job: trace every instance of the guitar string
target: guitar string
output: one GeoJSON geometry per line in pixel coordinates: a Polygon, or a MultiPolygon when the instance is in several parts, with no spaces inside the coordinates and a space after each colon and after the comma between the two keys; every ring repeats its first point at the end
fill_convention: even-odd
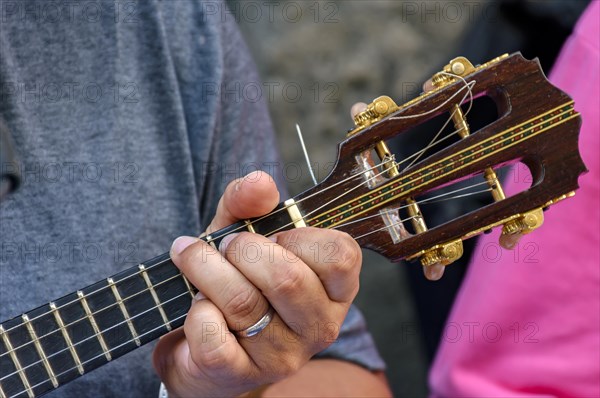
{"type": "MultiPolygon", "coordinates": [[[[438,109],[446,103],[448,102],[462,91],[462,89],[467,88],[469,89],[468,93],[472,96],[471,87],[465,81],[465,87],[462,88],[455,93],[444,103],[430,111],[423,114],[426,114],[432,112],[438,109]]],[[[88,293],[83,297],[89,297],[90,295],[95,293],[101,290],[105,290],[109,288],[110,288],[110,286],[106,286],[102,288],[101,288],[96,291],[88,293]]],[[[118,304],[119,303],[115,303],[107,307],[106,307],[96,312],[96,314],[102,311],[112,307],[118,304]]],[[[319,207],[320,208],[315,209],[310,213],[305,216],[307,216],[319,210],[323,207],[327,206],[330,203],[328,203],[324,205],[319,207]]],[[[140,294],[145,291],[142,291],[128,297],[124,300],[122,301],[125,301],[134,297],[140,294]]],[[[348,178],[349,179],[351,179],[359,176],[364,173],[364,171],[360,171],[355,175],[348,178]]],[[[351,190],[345,193],[346,194],[356,189],[365,183],[365,181],[357,186],[352,188],[351,190]]],[[[150,268],[155,267],[168,260],[168,259],[153,265],[147,268],[148,269],[152,269],[150,268]]],[[[30,321],[36,320],[35,319],[48,314],[52,312],[47,312],[47,313],[39,315],[39,316],[31,319],[30,321]]],[[[64,304],[57,308],[61,308],[74,302],[76,302],[79,300],[73,300],[72,302],[64,304]]],[[[334,186],[329,186],[322,190],[322,191],[314,193],[313,195],[320,193],[325,190],[333,187],[334,186]]],[[[8,332],[13,329],[20,326],[24,326],[21,324],[9,329],[3,332],[8,332]]],[[[269,235],[274,233],[281,229],[285,228],[287,225],[285,226],[280,228],[276,230],[269,233],[269,235]]],[[[120,282],[130,277],[140,273],[141,272],[138,272],[134,274],[122,279],[120,282]]],[[[82,319],[77,320],[66,326],[69,326],[86,318],[82,318],[82,319]]],[[[384,170],[384,171],[370,178],[374,178],[382,174],[388,170],[384,170]]],[[[12,350],[16,350],[25,346],[26,344],[16,347],[12,350]]],[[[452,116],[451,114],[449,118],[442,129],[446,126],[452,116]]],[[[329,202],[332,202],[339,199],[342,195],[336,198],[329,202]]],[[[433,141],[427,146],[430,147],[434,144],[433,141]]],[[[42,338],[47,336],[48,334],[38,338],[39,341],[42,338]]],[[[371,168],[371,170],[379,166],[380,165],[376,165],[371,168]]],[[[180,274],[168,279],[170,280],[174,278],[179,276],[180,274]]],[[[466,98],[466,94],[461,101],[462,102],[466,98]]],[[[286,208],[281,208],[283,209],[278,209],[278,211],[282,211],[286,208]]],[[[390,168],[395,166],[397,164],[393,164],[390,168]]],[[[308,197],[306,198],[301,199],[305,201],[308,197]]],[[[412,115],[409,117],[413,117],[417,115],[412,115]]],[[[436,137],[439,136],[439,131],[436,136],[436,137]]],[[[227,234],[231,233],[233,231],[229,231],[227,234]]],[[[219,239],[217,238],[213,238],[212,240],[219,239]]],[[[58,330],[55,331],[51,333],[54,333],[58,331],[58,330]]],[[[402,118],[402,116],[398,117],[396,118],[402,118]]],[[[476,82],[472,82],[474,86],[474,84],[476,82]]],[[[408,160],[409,159],[405,159],[404,161],[408,160]]],[[[437,144],[438,142],[434,143],[437,144]]],[[[342,180],[340,183],[343,182],[342,180]]],[[[270,215],[273,214],[272,212],[270,215]]],[[[293,223],[288,224],[289,225],[293,223]]],[[[167,281],[162,281],[165,282],[167,281]]],[[[150,289],[145,289],[148,290],[150,289]]]]}
{"type": "MultiPolygon", "coordinates": [[[[412,162],[405,167],[402,171],[404,171],[418,161],[418,160],[425,151],[431,147],[435,141],[446,127],[454,116],[458,109],[457,107],[451,112],[450,116],[432,139],[428,145],[418,154],[412,162]]],[[[463,103],[467,95],[470,96],[469,105],[464,115],[465,119],[469,113],[472,107],[473,101],[473,96],[472,89],[475,85],[477,81],[472,81],[472,85],[466,90],[468,90],[464,97],[461,100],[458,106],[463,103]]],[[[450,76],[460,78],[467,88],[471,83],[467,83],[465,79],[460,76],[444,72],[442,73],[450,76]]],[[[462,127],[458,130],[461,131],[462,127]]]]}
{"type": "MultiPolygon", "coordinates": [[[[394,223],[377,229],[364,234],[359,236],[355,238],[356,240],[360,239],[377,232],[397,226],[402,225],[404,221],[407,221],[416,218],[416,216],[412,216],[405,219],[402,219],[394,223]]],[[[439,201],[429,202],[425,204],[435,203],[441,201],[451,200],[455,199],[474,195],[492,191],[492,188],[482,190],[478,191],[460,195],[451,198],[441,199],[439,201]]]]}
{"type": "MultiPolygon", "coordinates": [[[[308,198],[332,188],[343,183],[362,176],[366,172],[371,171],[385,164],[385,162],[380,163],[375,165],[368,170],[362,170],[346,178],[326,187],[322,190],[308,196],[303,199],[308,199],[308,198]]],[[[276,210],[253,221],[256,222],[273,215],[281,211],[285,210],[290,206],[287,206],[276,210]]],[[[95,294],[105,290],[110,289],[110,286],[104,286],[93,291],[89,292],[84,295],[86,298],[93,294],[95,294]]],[[[169,258],[146,267],[145,271],[148,271],[161,265],[171,259],[169,258]]],[[[143,271],[138,271],[115,282],[120,283],[135,276],[139,276],[143,271]]],[[[207,243],[241,229],[245,228],[245,225],[237,228],[222,235],[215,237],[207,243]]],[[[61,309],[66,306],[75,303],[79,301],[79,298],[57,306],[57,309],[61,309]]],[[[29,319],[33,321],[52,312],[50,311],[29,319]]],[[[16,328],[22,326],[22,323],[5,330],[4,332],[9,332],[16,328]]]]}
{"type": "MultiPolygon", "coordinates": [[[[77,346],[86,341],[103,334],[119,326],[124,325],[150,311],[160,308],[160,305],[149,307],[149,308],[135,315],[117,323],[108,328],[89,336],[78,342],[51,354],[46,356],[46,360],[77,346]]],[[[451,192],[443,193],[434,197],[424,199],[416,203],[420,204],[424,204],[438,198],[444,197],[444,196],[483,184],[480,182],[467,187],[464,187],[451,192]]],[[[34,340],[14,348],[1,355],[0,356],[6,355],[16,351],[34,342],[34,340]]],[[[189,293],[187,291],[162,302],[161,305],[166,304],[189,293]]],[[[42,359],[22,367],[22,371],[23,371],[44,361],[42,359]]],[[[36,340],[41,343],[41,339],[61,330],[56,330],[43,336],[39,336],[36,340]]],[[[17,370],[12,373],[2,377],[0,381],[19,373],[21,370],[17,370]]],[[[388,229],[396,225],[400,225],[397,223],[392,225],[384,227],[369,233],[373,233],[384,229],[388,229]]],[[[489,191],[489,189],[466,194],[469,195],[480,194],[480,193],[489,191]]],[[[77,322],[78,322],[89,318],[85,317],[64,326],[70,326],[77,322]]],[[[152,289],[148,288],[135,294],[135,295],[150,291],[152,289]]],[[[108,308],[109,307],[93,312],[92,316],[108,308]]],[[[158,286],[166,282],[169,280],[165,280],[154,286],[158,286]]],[[[122,344],[125,344],[136,341],[132,339],[122,344]]],[[[415,217],[410,217],[400,221],[406,221],[415,217]]],[[[182,275],[178,274],[169,279],[172,279],[182,275]]],[[[118,346],[107,351],[109,352],[119,347],[121,346],[118,346]]],[[[369,234],[359,236],[355,239],[358,239],[369,234]]],[[[177,319],[168,321],[171,323],[179,319],[178,317],[177,319]]],[[[72,367],[66,371],[78,368],[76,367],[72,367]]],[[[108,306],[111,307],[119,303],[115,303],[108,306]]],[[[368,219],[373,216],[369,216],[362,219],[368,219]]],[[[138,339],[145,335],[143,334],[138,336],[138,339]]],[[[83,364],[89,362],[89,360],[82,363],[83,364]]],[[[461,198],[467,195],[460,195],[461,198]]],[[[159,326],[162,327],[167,325],[165,324],[159,326]]],[[[134,297],[133,295],[128,298],[134,297]]]]}
{"type": "MultiPolygon", "coordinates": [[[[136,318],[143,315],[148,312],[160,308],[157,306],[153,306],[131,317],[113,325],[104,330],[89,336],[78,342],[70,346],[74,348],[82,343],[111,330],[119,326],[124,325],[136,318]]],[[[24,371],[29,368],[43,362],[42,360],[38,360],[21,368],[21,370],[16,370],[10,374],[2,377],[0,381],[24,371]]],[[[69,351],[70,347],[66,347],[45,357],[49,359],[63,352],[69,351]]],[[[175,296],[162,303],[165,304],[190,293],[186,291],[175,296]]],[[[126,341],[124,344],[135,342],[135,338],[126,341]]],[[[147,332],[137,336],[138,339],[148,333],[147,332]]],[[[172,323],[181,318],[176,318],[168,323],[172,323]]],[[[159,328],[166,327],[166,324],[162,323],[159,328]]],[[[110,352],[118,347],[109,349],[105,352],[110,352]]],[[[66,371],[72,370],[78,368],[75,366],[66,371]]],[[[81,363],[82,365],[89,362],[89,360],[81,363]]],[[[102,355],[104,355],[105,351],[104,350],[102,355]]],[[[46,381],[50,380],[49,377],[46,381]]]]}
{"type": "MultiPolygon", "coordinates": [[[[542,120],[527,129],[535,132],[535,135],[539,134],[555,126],[550,125],[542,129],[534,130],[538,127],[549,121],[547,120],[542,120]]],[[[554,121],[559,121],[563,123],[571,118],[576,116],[570,116],[566,119],[562,118],[572,110],[567,110],[560,114],[555,115],[549,120],[554,121]]],[[[485,154],[484,156],[476,156],[480,160],[490,156],[497,152],[495,151],[485,155],[486,149],[481,146],[478,151],[472,153],[470,156],[485,154]]],[[[370,198],[371,202],[384,196],[390,192],[385,193],[381,193],[381,189],[392,186],[394,182],[392,181],[384,185],[379,187],[379,193],[374,198],[370,198]]],[[[410,185],[413,181],[409,181],[401,185],[400,185],[392,190],[392,193],[396,191],[402,190],[405,186],[410,185]]],[[[318,222],[312,226],[317,227],[325,222],[330,221],[338,216],[334,215],[326,219],[318,222]]],[[[515,137],[507,137],[496,143],[497,144],[504,144],[507,142],[512,142],[515,137]]],[[[474,150],[478,146],[474,146],[463,150],[457,154],[459,155],[469,150],[474,150]]],[[[330,210],[328,212],[336,211],[349,204],[347,203],[330,210]]],[[[426,177],[436,172],[435,170],[431,170],[424,175],[420,177],[426,177]]],[[[408,178],[418,173],[419,169],[404,177],[408,178]]],[[[345,211],[348,211],[354,210],[361,205],[354,205],[354,206],[345,211]]],[[[501,134],[506,133],[506,131],[513,133],[516,129],[516,127],[505,131],[501,134]]],[[[321,216],[316,217],[308,220],[308,222],[313,222],[321,216]]],[[[496,136],[486,138],[486,141],[492,141],[496,136]]],[[[388,199],[381,203],[377,204],[381,205],[392,200],[388,199]]],[[[517,143],[512,143],[503,149],[505,149],[516,144],[517,143]]],[[[430,182],[434,181],[444,176],[439,176],[430,182]]],[[[421,186],[416,186],[411,189],[413,190],[421,186]]],[[[457,156],[455,154],[445,159],[449,159],[453,156],[457,156]]],[[[363,213],[353,214],[353,217],[363,213]]],[[[524,121],[523,125],[529,123],[524,121]]],[[[441,160],[436,163],[441,164],[441,160]]],[[[367,196],[366,194],[360,198],[367,196]]],[[[546,112],[551,113],[552,111],[546,112]]]]}
{"type": "MultiPolygon", "coordinates": [[[[106,355],[103,353],[93,357],[86,361],[82,362],[82,365],[86,364],[93,361],[106,355]]],[[[118,349],[134,341],[135,340],[129,340],[115,347],[108,350],[110,352],[118,349]]],[[[140,338],[152,333],[162,328],[164,326],[162,325],[155,328],[147,332],[146,332],[139,336],[140,338]]],[[[55,376],[57,378],[73,370],[77,369],[77,367],[73,367],[66,370],[55,376]]],[[[33,389],[49,381],[49,379],[47,379],[34,385],[29,388],[33,389]]],[[[11,398],[16,398],[22,394],[27,392],[26,388],[17,394],[12,396],[11,398]]],[[[187,313],[172,320],[171,322],[175,322],[187,316],[187,313]]]]}
{"type": "MultiPolygon", "coordinates": [[[[477,83],[474,81],[467,83],[466,80],[462,79],[465,85],[458,90],[448,99],[450,100],[459,94],[461,91],[466,89],[467,91],[460,101],[459,104],[464,102],[467,96],[471,95],[471,104],[473,99],[472,94],[472,87],[477,83]]],[[[417,159],[426,151],[439,143],[439,142],[432,141],[430,144],[421,150],[398,163],[394,163],[396,167],[407,161],[416,155],[417,159]]],[[[454,114],[456,110],[449,115],[444,124],[437,133],[435,137],[438,137],[447,125],[454,114]]],[[[419,117],[436,111],[447,104],[448,100],[430,111],[422,113],[419,117]]],[[[461,128],[447,134],[440,142],[452,136],[463,130],[461,128]]],[[[389,119],[400,119],[413,117],[416,115],[410,115],[408,116],[400,116],[392,117],[389,119]]],[[[309,217],[314,211],[303,216],[303,218],[309,217]]],[[[347,203],[339,206],[336,208],[338,209],[346,205],[347,203]]],[[[322,216],[320,214],[312,219],[313,220],[322,216]]],[[[403,171],[415,162],[413,161],[410,165],[404,168],[403,171]]],[[[469,105],[468,111],[470,111],[472,105],[469,105]]],[[[317,210],[326,206],[327,204],[316,209],[317,210]]]]}
{"type": "MultiPolygon", "coordinates": [[[[121,304],[137,296],[150,291],[181,276],[183,276],[180,272],[158,283],[153,285],[152,288],[146,288],[135,293],[121,300],[121,304]]],[[[89,319],[88,315],[77,319],[59,328],[40,336],[37,336],[37,341],[41,341],[42,339],[60,331],[63,328],[72,326],[82,321],[89,319]]],[[[104,311],[120,305],[118,301],[91,313],[93,317],[104,311]]],[[[0,358],[10,353],[34,343],[34,339],[30,341],[14,348],[10,351],[0,354],[0,358]]],[[[52,314],[55,311],[53,310],[40,315],[43,316],[52,314]]],[[[159,308],[158,304],[157,306],[151,309],[159,308]]],[[[25,326],[24,323],[18,326],[25,326]]],[[[33,318],[32,317],[29,321],[30,323],[33,318]]],[[[8,331],[7,329],[4,333],[8,331]]]]}
{"type": "MultiPolygon", "coordinates": [[[[133,341],[135,341],[135,339],[133,339],[129,341],[125,343],[124,343],[119,346],[109,350],[110,351],[114,350],[120,347],[133,341]]],[[[139,336],[137,338],[142,337],[147,334],[162,327],[162,324],[161,326],[139,336]]],[[[34,388],[41,384],[42,384],[48,381],[50,379],[48,379],[40,383],[36,384],[34,387],[34,388]]],[[[170,322],[173,322],[186,316],[184,315],[183,315],[170,322]]],[[[35,365],[37,363],[42,362],[40,361],[36,362],[36,363],[28,365],[27,367],[35,365]]],[[[61,375],[73,369],[76,369],[76,367],[73,368],[68,370],[62,373],[61,374],[61,375]]],[[[96,359],[95,358],[103,356],[103,354],[101,354],[96,357],[90,360],[96,359]]],[[[152,309],[156,308],[158,307],[155,307],[148,310],[144,311],[144,313],[152,309]]],[[[19,372],[13,372],[11,375],[5,377],[7,377],[19,372]]],[[[187,293],[188,292],[184,293],[181,295],[186,295],[187,293]]],[[[22,391],[19,395],[23,393],[25,391],[22,391]]],[[[547,130],[547,128],[545,128],[542,130],[547,130]]],[[[131,318],[129,319],[134,319],[135,317],[131,318]]],[[[83,363],[86,363],[90,361],[87,361],[83,363]]],[[[2,380],[5,378],[1,378],[0,380],[2,380]]],[[[465,195],[460,195],[463,196],[467,196],[465,195]]],[[[139,314],[137,315],[142,315],[140,314],[139,314]]],[[[55,352],[54,356],[56,354],[55,352]]],[[[121,324],[123,323],[122,321],[121,324]]],[[[111,328],[107,329],[108,330],[111,328]]]]}
{"type": "MultiPolygon", "coordinates": [[[[390,168],[386,169],[362,182],[357,186],[352,188],[354,189],[387,172],[392,166],[390,168]]],[[[87,298],[94,294],[110,289],[110,286],[105,286],[96,290],[86,294],[82,297],[87,298]]],[[[28,320],[30,322],[44,316],[51,314],[55,310],[50,310],[28,320]]],[[[123,299],[122,302],[124,302],[131,298],[135,297],[137,295],[150,290],[149,288],[148,288],[123,299]]],[[[57,310],[63,308],[68,305],[79,302],[80,298],[73,300],[58,307],[57,310]]],[[[3,331],[7,333],[19,327],[26,327],[23,323],[3,331]]],[[[116,283],[120,283],[132,276],[138,275],[143,271],[139,271],[135,273],[116,282],[116,283]]],[[[94,315],[106,309],[119,304],[120,303],[114,303],[109,306],[104,308],[99,311],[91,313],[94,315]]],[[[29,342],[13,348],[13,351],[32,343],[33,341],[29,342]]],[[[87,317],[84,317],[70,323],[72,324],[87,319],[87,317]]],[[[152,286],[156,288],[167,281],[162,281],[159,283],[152,286]]],[[[162,264],[169,260],[164,260],[152,266],[153,267],[162,264]]],[[[0,358],[5,355],[12,351],[7,351],[7,353],[0,354],[0,358]]],[[[180,273],[169,279],[171,279],[183,274],[180,273]]],[[[366,172],[362,171],[358,175],[364,174],[366,172]]],[[[290,223],[284,226],[284,227],[294,224],[290,223]]],[[[56,330],[48,334],[57,332],[60,330],[56,330]]],[[[146,270],[151,269],[150,265],[146,270]]],[[[277,232],[271,231],[270,234],[277,232]]],[[[374,167],[380,166],[382,163],[374,167]]],[[[367,171],[372,171],[372,168],[367,171]]]]}
{"type": "MultiPolygon", "coordinates": [[[[465,89],[471,91],[476,82],[477,81],[472,81],[459,89],[440,105],[431,110],[414,115],[405,115],[388,118],[391,119],[406,119],[424,116],[438,110],[444,106],[465,89]]],[[[218,236],[211,236],[212,240],[207,240],[207,244],[236,231],[245,228],[245,224],[233,230],[226,232],[218,236]]],[[[322,192],[321,190],[301,199],[297,202],[295,202],[296,205],[322,192]]],[[[365,172],[370,171],[382,165],[387,161],[383,161],[369,170],[361,171],[354,176],[359,176],[365,172]]],[[[397,166],[402,164],[421,152],[420,151],[395,164],[397,166]]],[[[274,212],[252,221],[255,222],[259,221],[270,215],[276,213],[274,212]]],[[[349,178],[339,182],[329,187],[333,187],[349,180],[349,178]]],[[[285,210],[292,205],[291,205],[277,210],[279,211],[285,210]]],[[[454,135],[461,130],[456,130],[449,135],[454,135]]],[[[449,115],[447,122],[451,119],[452,115],[449,115]]],[[[465,95],[461,101],[465,101],[466,95],[465,95]]],[[[428,147],[422,150],[422,152],[430,148],[428,147]]],[[[323,191],[329,188],[327,186],[323,191]]],[[[288,226],[294,223],[289,223],[288,226]]],[[[447,138],[445,136],[443,140],[447,138]]],[[[432,145],[438,144],[436,143],[432,145]]]]}
{"type": "MultiPolygon", "coordinates": [[[[410,157],[399,163],[394,162],[389,168],[371,177],[367,180],[362,182],[350,190],[308,213],[302,217],[307,217],[324,207],[337,200],[356,189],[388,171],[392,168],[408,160],[410,157]]],[[[320,191],[314,193],[300,200],[295,203],[301,203],[302,201],[352,179],[363,175],[367,172],[372,171],[377,168],[386,163],[388,159],[366,170],[362,170],[351,176],[327,187],[320,191]]],[[[418,115],[400,116],[394,118],[407,118],[421,116],[435,111],[450,101],[463,90],[467,88],[471,94],[471,84],[474,85],[475,81],[467,84],[465,80],[465,86],[460,89],[439,106],[429,111],[418,115]]],[[[207,244],[224,236],[246,227],[241,225],[240,227],[222,234],[211,239],[207,239],[207,244]]],[[[91,295],[110,288],[110,286],[105,286],[93,291],[85,294],[84,297],[89,297],[91,295]]],[[[265,236],[269,236],[293,224],[293,222],[291,222],[275,230],[265,234],[265,236]]],[[[286,206],[253,221],[256,222],[283,210],[290,206],[286,206]]],[[[78,302],[78,298],[57,307],[57,310],[63,308],[68,305],[78,302]]],[[[146,270],[147,271],[162,264],[170,259],[165,260],[147,267],[146,270]]],[[[120,283],[131,277],[141,274],[144,271],[139,271],[118,281],[120,283]]],[[[52,311],[41,314],[29,320],[31,322],[41,317],[52,313],[52,311]]],[[[24,326],[24,324],[20,324],[3,331],[6,333],[18,327],[24,326]]],[[[444,137],[441,141],[458,132],[457,130],[444,137]]],[[[123,300],[124,301],[137,295],[145,291],[141,291],[123,300]]],[[[23,347],[30,342],[14,348],[14,350],[23,347]]],[[[87,318],[84,318],[71,322],[73,324],[87,318]]],[[[102,309],[103,310],[118,304],[116,303],[102,309]]],[[[467,97],[467,93],[461,101],[462,102],[467,97]]],[[[450,119],[452,115],[450,115],[446,124],[450,119]]],[[[411,157],[415,155],[414,153],[411,157]]],[[[4,355],[3,353],[0,357],[4,355]]]]}
{"type": "MultiPolygon", "coordinates": [[[[465,102],[464,101],[469,94],[472,100],[472,87],[477,83],[474,81],[467,83],[466,80],[461,78],[465,85],[458,90],[445,101],[437,107],[429,111],[417,115],[399,116],[389,118],[391,119],[398,119],[420,117],[436,111],[450,102],[453,98],[466,89],[467,91],[459,103],[465,102]]],[[[425,151],[461,131],[463,129],[459,129],[447,134],[447,135],[437,142],[431,142],[427,147],[399,162],[395,162],[394,156],[392,159],[393,165],[383,172],[389,171],[392,168],[400,165],[409,160],[416,155],[420,156],[425,151]]],[[[308,217],[317,211],[327,206],[352,191],[360,187],[361,183],[359,186],[353,188],[336,197],[328,202],[318,207],[307,214],[303,215],[303,219],[308,217]]],[[[222,237],[245,227],[246,226],[240,226],[238,228],[214,237],[211,234],[211,239],[207,240],[207,244],[222,237]]],[[[290,222],[273,231],[265,234],[264,236],[269,236],[293,224],[293,222],[290,222]]],[[[448,117],[446,121],[440,130],[436,135],[437,138],[451,119],[455,112],[452,112],[448,117]]],[[[300,203],[310,197],[309,196],[296,202],[296,204],[300,203]]],[[[465,115],[467,115],[471,108],[471,103],[465,115]]],[[[370,170],[364,171],[361,173],[371,171],[375,168],[371,168],[370,170]]],[[[386,159],[379,165],[386,163],[386,159]]]]}
{"type": "MultiPolygon", "coordinates": [[[[549,128],[551,127],[547,127],[547,128],[545,128],[537,132],[539,133],[547,129],[548,128],[549,128]]],[[[21,347],[20,345],[19,347],[15,348],[15,350],[21,347]]],[[[134,319],[135,317],[131,318],[129,319],[134,319]]],[[[154,307],[151,309],[156,308],[158,307],[154,307]]],[[[188,292],[184,293],[187,294],[187,293],[188,292]]],[[[560,116],[559,114],[558,116],[560,116]]],[[[464,194],[463,196],[465,196],[464,194]]],[[[148,288],[147,290],[149,290],[148,288]]],[[[39,361],[38,362],[39,364],[39,361]]]]}
{"type": "MultiPolygon", "coordinates": [[[[153,329],[153,330],[142,335],[143,336],[148,333],[150,333],[157,329],[153,329]]],[[[170,322],[172,322],[179,319],[185,315],[182,316],[172,321],[170,322]]],[[[123,344],[126,344],[135,340],[130,340],[129,342],[123,344]]],[[[115,347],[114,349],[108,350],[110,351],[115,349],[119,347],[115,347]]],[[[154,307],[150,309],[153,309],[158,307],[154,307]]],[[[187,292],[183,294],[183,295],[187,294],[187,292]]],[[[47,380],[42,383],[42,384],[47,381],[47,380]]],[[[361,173],[364,173],[362,170],[361,173]]],[[[163,326],[159,327],[162,328],[162,327],[163,326]]],[[[0,379],[1,380],[5,378],[0,379]]],[[[466,195],[461,195],[464,196],[466,195]]],[[[146,312],[149,310],[145,311],[146,312]]],[[[134,318],[129,318],[132,319],[134,318]]],[[[111,328],[107,329],[108,330],[111,328]]],[[[102,356],[101,354],[100,356],[102,356]]],[[[29,366],[31,366],[30,364],[29,366]]],[[[14,372],[13,374],[15,374],[14,372]]],[[[121,323],[122,325],[122,322],[121,323]]],[[[39,364],[39,361],[38,362],[39,364]]]]}
{"type": "MultiPolygon", "coordinates": [[[[326,191],[360,176],[366,172],[371,171],[383,165],[387,161],[383,161],[378,164],[373,166],[370,170],[362,170],[348,177],[311,194],[299,200],[296,204],[308,199],[316,195],[326,191]]],[[[431,110],[414,115],[403,115],[390,118],[391,119],[399,119],[419,117],[429,114],[436,111],[448,103],[462,91],[470,85],[474,85],[476,81],[472,81],[459,89],[440,105],[431,110]]],[[[256,219],[252,222],[257,222],[273,215],[281,211],[288,209],[291,205],[288,205],[256,219]]],[[[220,236],[212,237],[212,240],[207,240],[208,243],[241,229],[245,228],[245,224],[231,231],[224,233],[220,236]]],[[[170,259],[166,259],[157,263],[147,267],[146,271],[161,265],[170,259]]],[[[105,286],[94,291],[87,293],[84,297],[88,296],[109,288],[111,286],[105,286]]],[[[131,275],[130,274],[117,282],[121,282],[125,280],[138,275],[144,271],[139,271],[131,275]]],[[[67,305],[77,302],[79,299],[75,299],[56,308],[60,309],[67,305]]],[[[8,332],[23,325],[17,325],[4,331],[8,332]]],[[[45,313],[30,319],[32,321],[48,313],[45,313]]],[[[408,158],[396,164],[399,165],[411,158],[414,154],[408,158]]]]}
{"type": "MultiPolygon", "coordinates": [[[[487,184],[487,180],[479,183],[464,187],[448,192],[429,198],[424,199],[415,203],[419,204],[419,205],[431,203],[436,203],[435,201],[431,202],[435,199],[472,188],[478,186],[482,185],[487,184]]],[[[342,224],[339,224],[333,227],[333,229],[346,226],[352,224],[371,218],[380,216],[380,214],[375,214],[370,216],[366,216],[358,219],[346,222],[342,224]]],[[[409,207],[411,205],[405,205],[389,209],[384,210],[398,211],[405,208],[409,207]]]]}

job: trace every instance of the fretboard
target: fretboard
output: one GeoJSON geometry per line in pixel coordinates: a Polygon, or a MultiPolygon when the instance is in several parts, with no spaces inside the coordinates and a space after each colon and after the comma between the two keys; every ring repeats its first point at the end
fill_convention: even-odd
{"type": "MultiPolygon", "coordinates": [[[[0,324],[0,398],[15,397],[36,397],[56,388],[145,344],[176,328],[182,326],[196,290],[179,271],[171,261],[169,253],[159,256],[7,321],[0,324]]],[[[237,223],[201,238],[216,249],[223,237],[231,233],[246,231],[265,234],[292,228],[302,222],[295,219],[294,212],[299,212],[296,206],[287,204],[286,211],[275,211],[267,217],[237,223]]]]}

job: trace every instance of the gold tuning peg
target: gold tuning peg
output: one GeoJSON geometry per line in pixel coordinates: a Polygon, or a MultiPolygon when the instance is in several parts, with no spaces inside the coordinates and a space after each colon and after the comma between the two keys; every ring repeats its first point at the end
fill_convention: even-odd
{"type": "Polygon", "coordinates": [[[380,96],[367,105],[367,108],[354,116],[354,120],[356,128],[348,133],[349,136],[355,134],[370,125],[380,120],[384,117],[398,110],[399,108],[395,101],[388,96],[380,96]]]}
{"type": "MultiPolygon", "coordinates": [[[[399,109],[394,100],[387,96],[380,96],[367,105],[367,108],[363,111],[354,116],[354,120],[356,127],[348,133],[348,137],[355,134],[399,109]]],[[[391,152],[384,141],[378,141],[374,148],[383,165],[383,169],[387,170],[387,175],[392,178],[399,175],[399,171],[393,159],[391,152]]]]}
{"type": "Polygon", "coordinates": [[[434,87],[439,88],[451,83],[457,79],[451,75],[463,76],[467,75],[471,73],[476,69],[473,65],[467,58],[461,56],[453,59],[446,65],[444,66],[442,71],[434,74],[431,80],[434,87]]]}

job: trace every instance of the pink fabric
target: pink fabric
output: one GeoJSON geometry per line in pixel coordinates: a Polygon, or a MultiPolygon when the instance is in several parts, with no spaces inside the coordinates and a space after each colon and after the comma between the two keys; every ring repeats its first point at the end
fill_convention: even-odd
{"type": "MultiPolygon", "coordinates": [[[[583,116],[583,125],[580,140],[580,151],[590,172],[580,178],[580,189],[575,197],[552,206],[546,214],[546,222],[541,228],[524,237],[513,252],[501,250],[497,244],[499,231],[483,237],[476,248],[474,258],[447,324],[441,345],[430,374],[430,385],[433,396],[506,397],[600,397],[600,220],[599,109],[600,85],[599,34],[600,2],[593,0],[577,25],[574,33],[564,46],[550,79],[556,85],[571,95],[575,101],[575,107],[583,116]]],[[[506,186],[508,192],[518,191],[526,181],[522,168],[518,168],[506,186]]]]}

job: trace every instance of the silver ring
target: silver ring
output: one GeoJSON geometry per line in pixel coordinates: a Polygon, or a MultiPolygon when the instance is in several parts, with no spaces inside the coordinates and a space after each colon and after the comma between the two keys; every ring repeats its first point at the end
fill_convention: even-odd
{"type": "Polygon", "coordinates": [[[247,337],[251,337],[259,333],[267,327],[274,317],[275,311],[271,305],[265,314],[253,325],[243,330],[239,331],[235,331],[236,336],[243,338],[247,337]]]}

